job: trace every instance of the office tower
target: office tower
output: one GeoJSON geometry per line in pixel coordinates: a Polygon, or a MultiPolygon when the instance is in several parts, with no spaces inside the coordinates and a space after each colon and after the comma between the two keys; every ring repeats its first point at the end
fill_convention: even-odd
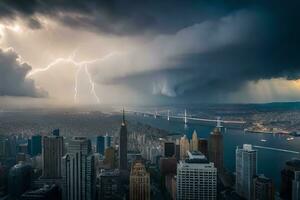
{"type": "Polygon", "coordinates": [[[176,174],[177,170],[177,161],[175,157],[161,157],[160,160],[160,170],[161,176],[164,176],[170,174],[176,174]]]}
{"type": "Polygon", "coordinates": [[[120,188],[120,175],[119,170],[104,170],[106,171],[102,171],[99,176],[99,182],[98,199],[101,200],[108,200],[123,199],[122,196],[120,188]]]}
{"type": "Polygon", "coordinates": [[[180,143],[180,159],[182,160],[186,158],[188,154],[187,153],[189,150],[189,141],[187,137],[186,136],[185,134],[182,138],[181,136],[180,143]]]}
{"type": "Polygon", "coordinates": [[[164,156],[167,157],[171,157],[175,155],[175,143],[171,142],[165,142],[164,145],[164,156]]]}
{"type": "Polygon", "coordinates": [[[69,142],[68,153],[62,158],[62,165],[63,187],[63,199],[72,200],[89,200],[94,199],[95,195],[95,156],[91,152],[91,141],[84,137],[75,137],[69,142]]]}
{"type": "Polygon", "coordinates": [[[32,155],[32,151],[31,153],[32,149],[32,140],[29,138],[27,141],[27,151],[29,155],[32,155]]]}
{"type": "Polygon", "coordinates": [[[9,172],[8,179],[8,193],[11,199],[19,199],[22,194],[27,190],[30,188],[32,175],[32,168],[30,165],[26,164],[23,162],[19,162],[19,163],[12,167],[9,172]]]}
{"type": "Polygon", "coordinates": [[[63,156],[64,144],[63,137],[61,136],[44,136],[43,139],[43,149],[42,153],[43,157],[43,178],[50,179],[56,179],[61,178],[61,160],[63,156]]]}
{"type": "Polygon", "coordinates": [[[107,133],[104,138],[104,152],[107,148],[111,147],[112,137],[107,135],[107,133]]]}
{"type": "Polygon", "coordinates": [[[20,200],[61,200],[62,198],[61,191],[60,187],[54,184],[52,185],[45,185],[41,188],[31,191],[29,191],[25,193],[21,196],[20,200]]]}
{"type": "Polygon", "coordinates": [[[180,144],[176,144],[175,147],[175,156],[177,161],[181,160],[180,159],[180,144]]]}
{"type": "Polygon", "coordinates": [[[138,162],[133,163],[133,164],[130,175],[130,196],[129,194],[130,200],[150,200],[150,175],[146,170],[145,166],[140,162],[136,161],[138,162]]]}
{"type": "Polygon", "coordinates": [[[96,152],[102,155],[104,155],[105,145],[105,140],[104,136],[97,136],[97,151],[96,152]]]}
{"type": "Polygon", "coordinates": [[[293,199],[293,195],[294,196],[296,197],[298,192],[299,192],[299,186],[297,189],[297,187],[299,184],[300,160],[300,159],[292,159],[294,160],[287,161],[285,167],[281,172],[281,184],[280,197],[283,199],[293,199]]]}
{"type": "Polygon", "coordinates": [[[196,130],[195,129],[192,135],[192,139],[190,145],[190,150],[193,151],[198,151],[198,138],[196,130]]]}
{"type": "Polygon", "coordinates": [[[223,172],[223,136],[220,128],[216,127],[210,135],[209,138],[209,160],[215,164],[215,166],[218,170],[218,172],[219,174],[223,172]]]}
{"type": "Polygon", "coordinates": [[[59,129],[55,129],[52,131],[52,135],[55,136],[60,136],[60,130],[59,129]]]}
{"type": "Polygon", "coordinates": [[[217,169],[212,162],[209,162],[203,154],[199,152],[188,152],[188,158],[184,161],[180,161],[177,167],[177,192],[176,199],[179,200],[191,199],[195,200],[198,199],[202,199],[209,200],[216,199],[217,195],[217,169]]]}
{"type": "Polygon", "coordinates": [[[18,147],[18,153],[21,153],[28,154],[28,148],[27,144],[19,144],[18,147]]]}
{"type": "Polygon", "coordinates": [[[257,151],[253,149],[252,150],[252,145],[246,144],[244,144],[242,148],[237,147],[236,152],[236,192],[241,196],[249,200],[253,199],[253,179],[254,177],[257,173],[257,151]]]}
{"type": "Polygon", "coordinates": [[[125,112],[123,108],[123,117],[120,131],[119,144],[119,169],[122,170],[127,171],[127,128],[125,118],[125,112]]]}
{"type": "Polygon", "coordinates": [[[263,175],[258,175],[260,176],[255,176],[253,180],[254,188],[254,200],[274,200],[274,185],[271,179],[267,178],[263,175]]]}
{"type": "Polygon", "coordinates": [[[209,154],[208,156],[208,141],[206,139],[202,138],[201,137],[198,141],[198,151],[199,151],[203,154],[208,158],[209,154]]]}
{"type": "Polygon", "coordinates": [[[34,135],[33,137],[32,135],[31,142],[31,154],[32,156],[36,156],[42,153],[42,136],[40,135],[34,135]]]}
{"type": "Polygon", "coordinates": [[[292,200],[299,200],[300,198],[300,171],[295,171],[294,179],[292,183],[292,200]]]}
{"type": "Polygon", "coordinates": [[[105,152],[105,158],[103,162],[104,164],[108,166],[108,168],[112,169],[116,167],[116,153],[114,148],[112,147],[110,147],[106,149],[105,152]]]}

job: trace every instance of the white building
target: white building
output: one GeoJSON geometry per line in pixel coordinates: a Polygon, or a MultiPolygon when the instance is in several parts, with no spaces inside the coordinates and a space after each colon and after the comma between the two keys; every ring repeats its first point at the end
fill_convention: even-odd
{"type": "Polygon", "coordinates": [[[253,190],[253,178],[257,173],[257,151],[253,149],[252,150],[252,145],[248,144],[244,144],[242,148],[237,147],[236,152],[236,192],[241,196],[249,200],[253,198],[254,191],[253,190]]]}
{"type": "Polygon", "coordinates": [[[209,162],[203,154],[199,152],[188,152],[188,157],[185,161],[181,161],[177,166],[177,176],[176,185],[177,189],[176,200],[194,200],[198,199],[213,200],[217,198],[217,169],[213,163],[209,162]]]}

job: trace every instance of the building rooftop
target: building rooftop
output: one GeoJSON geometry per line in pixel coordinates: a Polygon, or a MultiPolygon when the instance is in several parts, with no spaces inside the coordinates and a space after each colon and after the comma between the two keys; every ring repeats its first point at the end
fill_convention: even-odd
{"type": "Polygon", "coordinates": [[[187,163],[209,163],[206,157],[201,152],[197,151],[188,151],[188,156],[189,158],[184,161],[187,163]]]}

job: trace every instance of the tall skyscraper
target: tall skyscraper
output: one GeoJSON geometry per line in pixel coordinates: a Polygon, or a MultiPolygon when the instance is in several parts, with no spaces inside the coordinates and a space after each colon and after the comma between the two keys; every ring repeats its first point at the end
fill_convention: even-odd
{"type": "Polygon", "coordinates": [[[104,137],[104,153],[106,149],[110,147],[111,147],[111,145],[112,137],[106,134],[104,137]]]}
{"type": "Polygon", "coordinates": [[[171,157],[175,156],[175,143],[171,142],[165,142],[164,145],[164,156],[167,157],[171,157]]]}
{"type": "Polygon", "coordinates": [[[190,145],[190,150],[193,151],[198,151],[198,138],[196,130],[195,129],[192,135],[192,139],[190,145]]]}
{"type": "Polygon", "coordinates": [[[214,167],[214,163],[208,161],[204,155],[199,152],[188,152],[188,158],[184,161],[180,161],[177,167],[177,192],[176,199],[179,200],[191,199],[195,200],[199,199],[212,200],[217,198],[217,168],[214,167]]]}
{"type": "Polygon", "coordinates": [[[99,175],[98,197],[99,200],[112,200],[123,199],[122,196],[120,188],[120,174],[118,170],[105,170],[107,171],[102,171],[99,175]]]}
{"type": "Polygon", "coordinates": [[[219,127],[216,127],[210,135],[209,138],[209,160],[214,163],[216,168],[218,169],[218,173],[222,173],[223,171],[223,136],[219,127]]]}
{"type": "Polygon", "coordinates": [[[132,167],[130,175],[130,196],[129,194],[130,200],[150,200],[150,175],[146,170],[145,166],[140,162],[135,162],[132,167]]]}
{"type": "Polygon", "coordinates": [[[253,149],[252,150],[252,145],[246,144],[244,144],[242,148],[237,147],[236,152],[236,192],[241,196],[249,200],[253,199],[253,193],[254,195],[253,186],[253,179],[254,177],[257,173],[257,151],[253,149]]]}
{"type": "Polygon", "coordinates": [[[104,155],[105,149],[105,140],[104,136],[97,136],[97,142],[96,146],[97,148],[97,153],[98,153],[102,155],[104,155]]]}
{"type": "Polygon", "coordinates": [[[267,178],[263,175],[258,176],[254,177],[253,181],[254,187],[254,200],[274,200],[274,185],[271,179],[267,178]]]}
{"type": "Polygon", "coordinates": [[[43,158],[43,178],[52,179],[62,178],[61,177],[61,160],[63,155],[64,147],[63,137],[59,136],[44,136],[43,139],[43,154],[42,152],[43,158]]]}
{"type": "Polygon", "coordinates": [[[33,137],[32,135],[31,142],[31,154],[32,156],[36,156],[42,153],[42,136],[40,135],[34,135],[33,137]]]}
{"type": "Polygon", "coordinates": [[[300,181],[299,177],[300,169],[300,159],[292,159],[294,160],[287,161],[285,167],[281,172],[281,184],[280,197],[283,199],[290,199],[294,200],[295,199],[299,199],[300,190],[299,192],[300,186],[299,188],[300,181]]]}
{"type": "Polygon", "coordinates": [[[90,200],[94,199],[95,195],[95,184],[96,179],[95,176],[95,156],[91,152],[91,141],[84,137],[75,137],[69,142],[68,153],[63,157],[62,164],[63,186],[63,199],[70,200],[90,200]]]}
{"type": "Polygon", "coordinates": [[[189,141],[186,135],[185,134],[182,138],[181,136],[180,143],[180,158],[181,160],[185,159],[188,155],[187,153],[189,150],[189,145],[190,147],[189,141]]]}
{"type": "Polygon", "coordinates": [[[125,118],[125,112],[123,108],[123,117],[120,131],[119,144],[119,169],[122,170],[127,170],[127,128],[125,118]]]}
{"type": "Polygon", "coordinates": [[[199,151],[203,154],[208,158],[209,154],[208,156],[208,141],[206,139],[202,138],[201,138],[199,139],[198,140],[198,151],[199,151]]]}

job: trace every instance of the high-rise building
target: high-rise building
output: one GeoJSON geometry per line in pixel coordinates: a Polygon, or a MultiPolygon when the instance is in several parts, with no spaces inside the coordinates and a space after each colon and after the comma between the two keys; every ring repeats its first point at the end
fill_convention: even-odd
{"type": "Polygon", "coordinates": [[[97,141],[96,148],[97,148],[96,152],[102,155],[104,155],[105,147],[105,140],[104,136],[97,136],[97,141]]]}
{"type": "Polygon", "coordinates": [[[186,135],[185,134],[182,138],[181,136],[180,143],[180,158],[181,160],[185,159],[188,155],[187,153],[189,150],[189,145],[190,147],[189,141],[186,135]]]}
{"type": "Polygon", "coordinates": [[[135,162],[132,167],[130,175],[130,196],[129,194],[130,200],[150,200],[150,175],[146,170],[145,166],[140,162],[135,162]]]}
{"type": "Polygon", "coordinates": [[[181,160],[180,159],[180,144],[175,144],[175,156],[177,161],[181,160]]]}
{"type": "Polygon", "coordinates": [[[31,142],[31,154],[32,156],[36,156],[42,153],[42,136],[40,135],[34,135],[33,137],[32,135],[31,142]]]}
{"type": "Polygon", "coordinates": [[[190,145],[190,150],[193,151],[198,151],[198,138],[196,130],[195,129],[192,135],[192,139],[190,145]]]}
{"type": "Polygon", "coordinates": [[[123,170],[127,171],[128,167],[127,169],[127,128],[125,118],[125,112],[123,108],[123,117],[120,131],[119,144],[119,169],[125,171],[123,170]]]}
{"type": "Polygon", "coordinates": [[[9,172],[8,181],[8,192],[11,200],[12,199],[19,199],[22,194],[27,190],[30,188],[32,177],[32,168],[30,165],[26,164],[23,162],[19,162],[19,163],[12,167],[9,172]]]}
{"type": "Polygon", "coordinates": [[[214,163],[208,161],[204,155],[199,152],[188,152],[188,158],[184,161],[180,161],[177,167],[177,184],[176,182],[177,191],[176,200],[194,199],[193,200],[199,199],[212,200],[217,198],[217,168],[214,167],[214,163]]]}
{"type": "Polygon", "coordinates": [[[208,158],[209,154],[208,156],[208,141],[206,139],[202,138],[201,137],[198,141],[198,151],[199,151],[203,154],[208,158]]]}
{"type": "Polygon", "coordinates": [[[122,196],[120,188],[120,174],[118,170],[107,171],[106,169],[106,171],[102,171],[99,176],[99,180],[98,199],[101,200],[109,200],[122,199],[122,196]]]}
{"type": "Polygon", "coordinates": [[[62,162],[63,189],[63,199],[70,200],[91,200],[95,198],[95,180],[96,182],[95,173],[95,156],[91,152],[91,141],[84,137],[74,137],[69,143],[68,149],[68,153],[63,157],[62,162]]]}
{"type": "Polygon", "coordinates": [[[160,160],[160,165],[159,167],[161,175],[164,176],[170,174],[176,174],[177,170],[177,161],[175,157],[161,157],[160,160]]]}
{"type": "Polygon", "coordinates": [[[43,153],[42,151],[43,159],[43,178],[52,179],[62,178],[61,177],[61,161],[63,154],[64,146],[63,137],[59,136],[44,136],[43,139],[43,153]]]}
{"type": "Polygon", "coordinates": [[[111,147],[112,137],[106,134],[104,138],[104,152],[107,148],[111,147]]]}
{"type": "Polygon", "coordinates": [[[171,142],[165,142],[164,145],[164,156],[167,157],[173,157],[175,154],[175,143],[171,142]]]}
{"type": "Polygon", "coordinates": [[[55,136],[60,136],[60,130],[59,129],[55,129],[52,131],[52,135],[55,136]]]}
{"type": "Polygon", "coordinates": [[[218,169],[218,173],[222,173],[223,171],[223,153],[224,155],[223,148],[223,136],[219,127],[216,127],[210,135],[209,138],[209,160],[214,163],[216,168],[218,169]]]}
{"type": "Polygon", "coordinates": [[[116,151],[113,147],[110,147],[106,149],[105,152],[105,158],[103,162],[104,164],[108,166],[108,168],[112,169],[116,167],[116,154],[115,150],[116,151]]]}
{"type": "Polygon", "coordinates": [[[299,188],[300,181],[299,177],[300,169],[300,159],[292,159],[294,160],[287,161],[285,167],[281,172],[281,184],[280,197],[283,199],[292,199],[292,200],[296,199],[300,199],[299,197],[300,191],[299,192],[300,186],[299,188]]]}
{"type": "Polygon", "coordinates": [[[253,179],[254,177],[257,173],[257,151],[252,148],[252,145],[246,144],[244,144],[242,148],[237,147],[236,152],[236,192],[241,196],[249,200],[253,199],[254,190],[253,189],[253,179]]]}
{"type": "Polygon", "coordinates": [[[263,175],[258,175],[260,176],[255,176],[253,180],[254,188],[254,200],[274,200],[274,185],[271,179],[267,178],[263,175]]]}

